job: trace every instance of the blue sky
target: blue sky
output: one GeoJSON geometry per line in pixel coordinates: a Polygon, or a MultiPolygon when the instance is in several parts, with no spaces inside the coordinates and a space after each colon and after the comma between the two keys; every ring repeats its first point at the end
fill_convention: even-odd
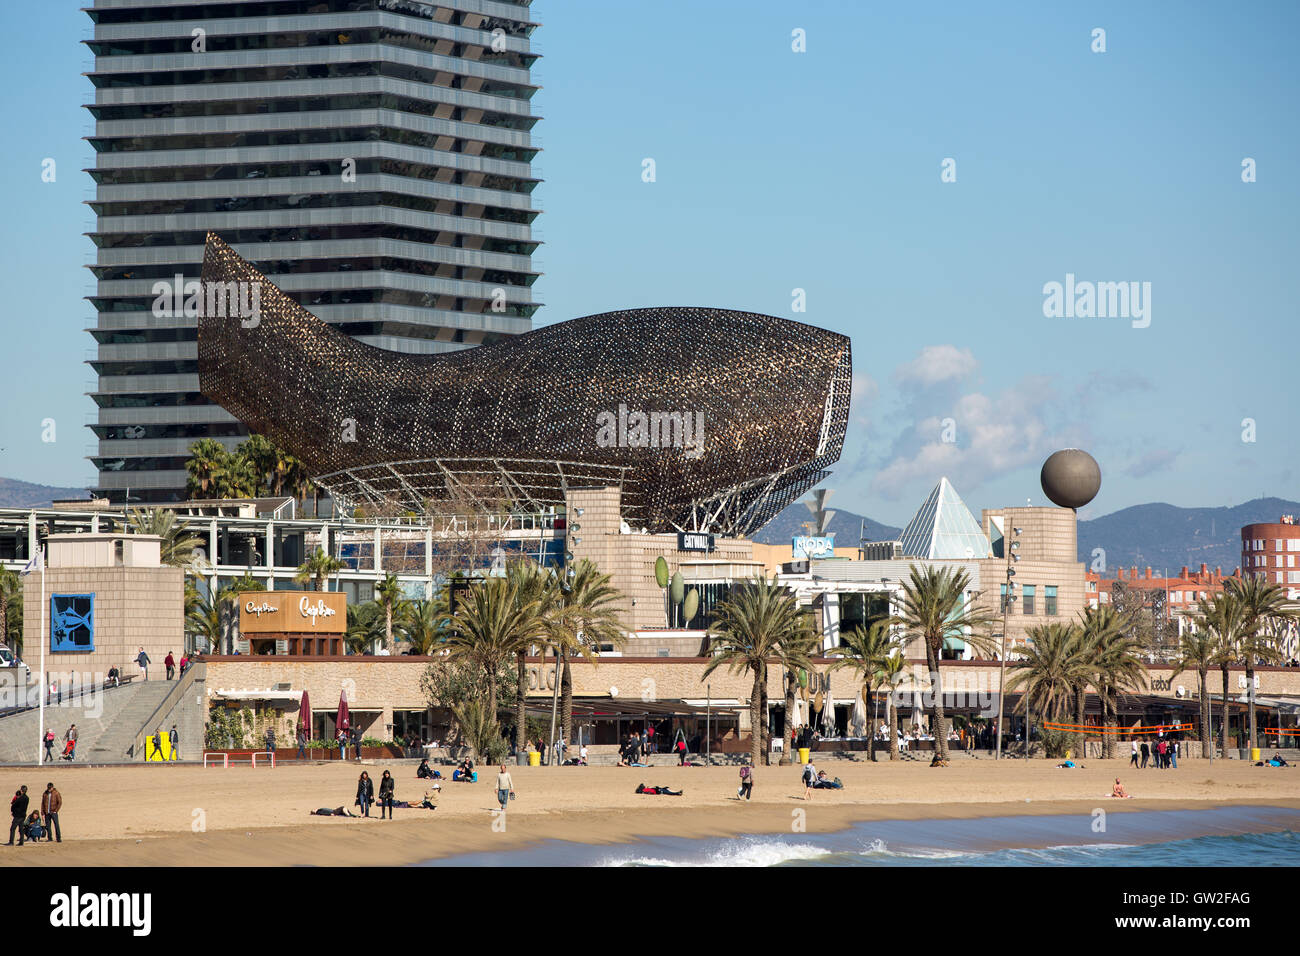
{"type": "MultiPolygon", "coordinates": [[[[835,505],[901,525],[942,473],[974,508],[1043,501],[1036,472],[1052,449],[1087,447],[1103,467],[1103,490],[1084,518],[1152,500],[1194,506],[1231,505],[1264,494],[1296,498],[1300,442],[1291,423],[1297,299],[1290,284],[1298,257],[1300,68],[1290,47],[1300,27],[1296,3],[999,4],[993,10],[958,4],[536,0],[540,124],[539,253],[539,324],[623,307],[698,304],[766,312],[837,330],[853,338],[856,394],[845,452],[832,479],[835,505]],[[1119,319],[1044,318],[1044,283],[1082,280],[1151,282],[1150,327],[1119,319]],[[1241,182],[1242,158],[1256,160],[1257,182],[1241,182]],[[939,181],[944,159],[955,159],[957,182],[939,181]],[[1105,29],[1106,53],[1091,52],[1093,28],[1105,29]],[[807,312],[792,312],[793,289],[806,290],[807,312]],[[806,53],[791,51],[794,29],[806,31],[806,53]],[[642,182],[643,159],[655,160],[656,182],[642,182]],[[1242,441],[1245,418],[1255,420],[1255,442],[1242,441]]],[[[90,228],[88,116],[88,19],[74,3],[0,4],[0,22],[15,42],[2,62],[6,140],[0,167],[9,190],[2,241],[6,410],[0,418],[0,475],[67,486],[88,482],[89,350],[90,228]],[[57,182],[40,182],[42,158],[57,159],[57,182]],[[56,442],[41,441],[44,418],[56,420],[56,442]]]]}

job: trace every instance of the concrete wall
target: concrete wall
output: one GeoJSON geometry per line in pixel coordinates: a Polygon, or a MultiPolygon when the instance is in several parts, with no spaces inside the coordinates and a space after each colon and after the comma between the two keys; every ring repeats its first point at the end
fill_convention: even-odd
{"type": "Polygon", "coordinates": [[[24,658],[35,673],[39,668],[41,640],[45,641],[47,671],[65,675],[71,671],[103,675],[116,664],[126,676],[142,674],[133,662],[142,645],[152,661],[150,678],[164,678],[163,660],[170,650],[178,662],[184,647],[184,589],[182,569],[167,567],[139,568],[130,567],[66,567],[45,570],[45,602],[54,594],[94,594],[94,652],[51,654],[49,640],[50,616],[48,602],[44,608],[44,635],[41,631],[42,603],[39,577],[29,577],[24,588],[24,658]]]}

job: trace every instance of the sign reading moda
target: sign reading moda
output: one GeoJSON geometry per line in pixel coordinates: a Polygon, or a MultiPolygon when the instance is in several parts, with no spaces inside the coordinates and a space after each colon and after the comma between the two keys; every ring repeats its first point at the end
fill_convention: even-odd
{"type": "Polygon", "coordinates": [[[346,631],[346,594],[339,592],[268,591],[243,594],[240,606],[240,633],[266,634],[279,633],[342,633],[346,631]]]}
{"type": "Polygon", "coordinates": [[[792,537],[792,556],[795,561],[803,560],[834,557],[834,534],[819,536],[805,535],[792,537]]]}

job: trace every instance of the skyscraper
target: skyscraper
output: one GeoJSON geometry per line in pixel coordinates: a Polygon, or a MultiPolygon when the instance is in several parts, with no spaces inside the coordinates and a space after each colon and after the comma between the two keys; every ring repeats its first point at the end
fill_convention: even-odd
{"type": "Polygon", "coordinates": [[[233,448],[247,433],[235,418],[197,392],[196,317],[183,307],[183,284],[199,279],[205,233],[214,230],[301,305],[360,341],[397,352],[430,353],[462,349],[528,330],[537,305],[532,297],[534,157],[530,34],[529,0],[95,0],[92,18],[94,148],[95,274],[96,405],[98,493],[118,501],[160,502],[184,498],[188,449],[195,440],[210,436],[233,448]]]}

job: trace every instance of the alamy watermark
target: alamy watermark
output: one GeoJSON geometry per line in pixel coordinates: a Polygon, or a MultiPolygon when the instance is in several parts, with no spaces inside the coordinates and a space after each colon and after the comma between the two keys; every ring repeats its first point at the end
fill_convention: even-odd
{"type": "Polygon", "coordinates": [[[152,314],[159,318],[196,317],[219,318],[240,318],[242,328],[256,328],[261,322],[261,281],[187,281],[178,273],[173,280],[160,280],[152,286],[151,293],[156,297],[152,305],[152,314]]]}
{"type": "Polygon", "coordinates": [[[1066,273],[1065,282],[1049,281],[1041,288],[1044,296],[1043,315],[1049,318],[1112,318],[1131,319],[1132,328],[1147,328],[1151,321],[1151,282],[1123,281],[1076,281],[1074,273],[1066,273]]]}
{"type": "Polygon", "coordinates": [[[705,440],[704,411],[641,411],[620,403],[617,412],[603,411],[596,415],[596,445],[602,448],[682,448],[687,459],[697,459],[703,454],[705,440]]]}

